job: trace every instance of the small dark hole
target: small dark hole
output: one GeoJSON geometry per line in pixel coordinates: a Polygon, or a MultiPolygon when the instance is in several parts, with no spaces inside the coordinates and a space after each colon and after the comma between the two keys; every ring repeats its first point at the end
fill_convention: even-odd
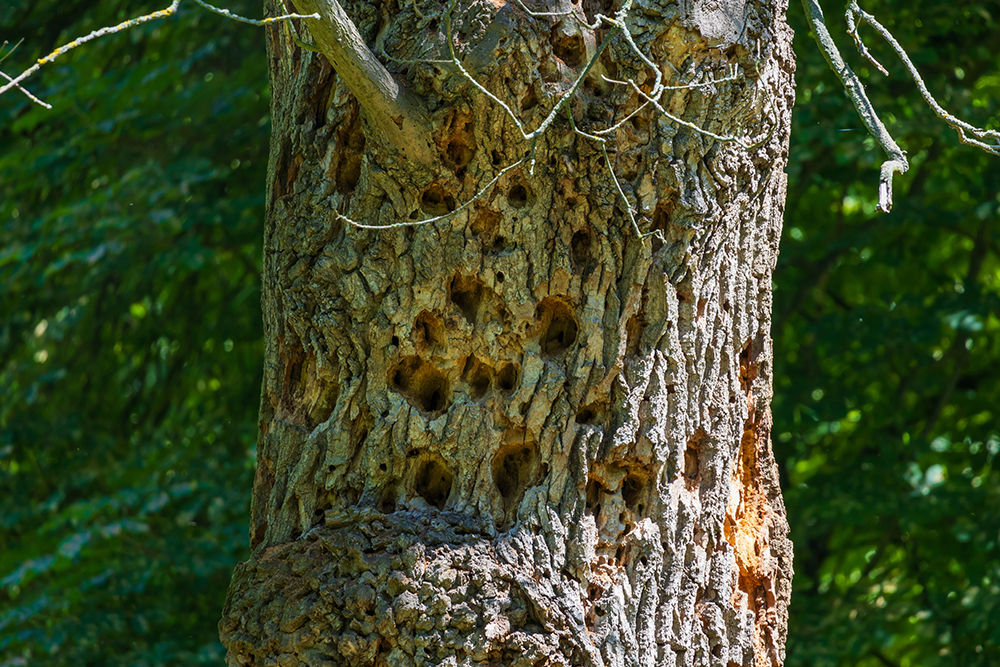
{"type": "Polygon", "coordinates": [[[393,335],[391,338],[391,345],[394,346],[398,346],[400,341],[399,340],[398,336],[393,335]]]}
{"type": "Polygon", "coordinates": [[[431,505],[440,510],[444,508],[451,491],[453,475],[441,462],[432,459],[423,463],[415,480],[415,491],[431,505]]]}
{"type": "Polygon", "coordinates": [[[501,156],[497,150],[491,150],[491,162],[493,166],[499,166],[502,162],[501,156]]]}
{"type": "Polygon", "coordinates": [[[593,238],[589,231],[583,230],[575,232],[571,240],[571,257],[574,268],[578,271],[582,271],[587,265],[591,256],[591,249],[593,238]]]}
{"type": "Polygon", "coordinates": [[[516,387],[518,380],[518,370],[515,364],[508,362],[501,367],[497,375],[498,385],[501,390],[505,392],[510,392],[516,387]]]}
{"type": "Polygon", "coordinates": [[[523,208],[527,203],[529,195],[527,188],[522,184],[516,184],[510,188],[507,197],[508,201],[513,208],[523,208]]]}
{"type": "Polygon", "coordinates": [[[648,563],[648,559],[644,556],[640,556],[639,561],[641,565],[645,567],[648,563]]]}
{"type": "Polygon", "coordinates": [[[486,369],[480,366],[477,371],[473,376],[470,383],[471,393],[474,399],[478,400],[484,397],[489,391],[491,383],[490,376],[486,369]]]}
{"type": "Polygon", "coordinates": [[[627,508],[633,510],[636,508],[638,499],[643,487],[641,480],[633,476],[629,476],[624,480],[622,491],[622,496],[627,508]]]}
{"type": "Polygon", "coordinates": [[[597,616],[602,617],[604,616],[606,612],[601,608],[599,607],[594,607],[594,612],[597,616]]]}
{"type": "Polygon", "coordinates": [[[577,339],[578,327],[572,311],[566,303],[556,298],[547,297],[536,307],[536,318],[540,321],[543,328],[540,343],[542,354],[551,357],[561,354],[570,348],[577,339]]]}
{"type": "Polygon", "coordinates": [[[534,108],[538,103],[538,98],[532,86],[522,99],[520,104],[522,113],[528,111],[534,108]]]}
{"type": "Polygon", "coordinates": [[[496,275],[496,279],[498,283],[503,283],[505,280],[505,276],[503,272],[498,272],[496,275]]]}
{"type": "Polygon", "coordinates": [[[449,287],[451,300],[459,309],[467,321],[474,326],[477,322],[479,309],[483,299],[483,286],[476,278],[466,278],[462,276],[456,276],[452,281],[449,287]]]}
{"type": "Polygon", "coordinates": [[[379,466],[380,471],[384,472],[387,471],[387,466],[385,463],[381,463],[379,466]]]}

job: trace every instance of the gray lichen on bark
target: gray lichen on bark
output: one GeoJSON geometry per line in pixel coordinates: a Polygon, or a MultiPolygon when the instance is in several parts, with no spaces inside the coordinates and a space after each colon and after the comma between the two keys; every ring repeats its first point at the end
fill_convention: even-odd
{"type": "MultiPolygon", "coordinates": [[[[290,28],[269,29],[273,134],[264,247],[265,376],[251,527],[252,558],[237,568],[220,628],[230,664],[327,665],[766,665],[782,663],[792,557],[770,443],[771,353],[771,281],[782,217],[793,66],[783,4],[740,2],[739,31],[700,30],[714,10],[643,0],[629,17],[633,39],[679,83],[710,82],[737,62],[745,75],[719,85],[674,91],[662,101],[671,113],[720,135],[774,127],[770,140],[753,150],[719,142],[645,110],[617,130],[612,160],[618,180],[646,231],[658,230],[664,240],[636,237],[599,149],[559,120],[537,143],[534,172],[514,170],[467,212],[437,224],[378,232],[353,228],[336,214],[375,225],[451,211],[526,151],[526,143],[502,112],[447,64],[383,62],[394,77],[422,98],[435,161],[420,165],[379,142],[380,130],[323,56],[296,48],[290,28]]],[[[571,17],[530,18],[513,2],[470,0],[454,14],[456,45],[465,68],[534,127],[604,36],[571,17]]],[[[401,61],[439,58],[447,51],[440,19],[408,2],[372,4],[343,3],[370,46],[401,61]]],[[[652,79],[623,42],[613,40],[569,107],[577,126],[586,131],[611,125],[642,103],[634,91],[601,78],[652,79]]],[[[614,8],[584,0],[569,7],[588,21],[614,8]]]]}

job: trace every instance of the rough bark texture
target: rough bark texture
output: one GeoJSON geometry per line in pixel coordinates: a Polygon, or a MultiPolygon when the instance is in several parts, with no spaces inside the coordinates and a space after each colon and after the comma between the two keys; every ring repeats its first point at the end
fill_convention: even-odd
{"type": "MultiPolygon", "coordinates": [[[[674,84],[713,81],[738,62],[742,72],[734,81],[667,94],[666,110],[720,136],[774,131],[763,145],[751,150],[710,138],[647,109],[622,126],[612,141],[614,170],[644,231],[659,230],[665,240],[637,238],[599,148],[560,118],[537,144],[534,170],[512,171],[471,208],[446,222],[381,232],[358,229],[338,220],[335,210],[367,224],[386,224],[444,213],[460,205],[529,149],[509,119],[447,64],[382,62],[423,100],[438,161],[430,166],[409,162],[384,141],[323,56],[295,47],[290,25],[269,28],[273,133],[264,253],[265,370],[251,532],[253,557],[236,569],[220,630],[232,665],[776,665],[782,663],[792,553],[770,445],[771,287],[782,215],[794,68],[783,2],[642,0],[628,17],[634,39],[674,84]]],[[[469,71],[534,128],[569,86],[607,31],[592,32],[570,17],[533,18],[502,0],[461,0],[454,27],[459,56],[469,71]]],[[[372,50],[403,59],[447,57],[439,4],[378,3],[343,4],[372,50]]],[[[570,107],[578,127],[589,132],[615,123],[640,104],[634,91],[601,78],[653,80],[620,37],[612,41],[570,107]]],[[[617,6],[564,1],[558,7],[591,17],[617,6]]]]}

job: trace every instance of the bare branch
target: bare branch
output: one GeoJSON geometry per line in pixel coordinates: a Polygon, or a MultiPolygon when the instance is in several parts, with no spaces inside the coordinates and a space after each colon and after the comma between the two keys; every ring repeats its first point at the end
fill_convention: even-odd
{"type": "Polygon", "coordinates": [[[270,23],[292,19],[320,18],[317,14],[306,15],[294,14],[290,14],[274,17],[268,17],[261,20],[250,19],[234,14],[226,9],[216,7],[207,3],[202,0],[194,0],[197,4],[210,11],[236,21],[260,27],[264,26],[270,23]]]}
{"type": "Polygon", "coordinates": [[[115,26],[106,27],[96,30],[85,36],[72,41],[58,48],[45,57],[40,59],[32,66],[0,88],[0,95],[15,87],[22,81],[34,74],[43,66],[55,60],[60,56],[73,49],[97,38],[122,31],[150,21],[165,18],[176,13],[181,0],[174,0],[169,7],[152,13],[125,21],[115,26]]]}
{"type": "Polygon", "coordinates": [[[890,212],[892,205],[892,186],[893,176],[897,173],[904,173],[909,167],[905,152],[897,145],[880,119],[865,92],[863,85],[857,76],[845,63],[826,26],[822,10],[817,0],[802,0],[803,6],[818,45],[832,70],[836,73],[867,129],[881,146],[889,158],[881,166],[878,209],[884,212],[890,212]]]}
{"type": "Polygon", "coordinates": [[[452,218],[466,209],[487,192],[507,173],[524,163],[529,158],[525,157],[504,168],[487,184],[466,202],[454,210],[442,215],[422,220],[393,223],[386,225],[369,225],[357,222],[337,212],[337,219],[360,229],[377,230],[382,230],[423,225],[433,223],[452,218]]]}
{"type": "Polygon", "coordinates": [[[850,0],[846,12],[848,32],[854,39],[860,52],[885,74],[888,72],[869,54],[856,29],[861,25],[868,24],[886,40],[903,62],[916,84],[923,98],[939,118],[955,129],[963,143],[981,148],[991,154],[1000,156],[1000,132],[976,127],[948,113],[931,94],[909,56],[887,29],[872,16],[861,9],[855,0],[850,0]],[[856,26],[855,16],[861,18],[856,26]],[[992,139],[995,143],[985,143],[992,139]],[[966,132],[974,137],[967,137],[966,132]]]}
{"type": "MultiPolygon", "coordinates": [[[[83,37],[78,38],[56,49],[13,79],[1,71],[0,75],[7,79],[8,83],[0,88],[0,95],[13,88],[17,88],[35,102],[51,110],[52,106],[42,101],[20,86],[20,82],[33,75],[43,66],[53,61],[67,52],[97,38],[127,30],[147,22],[175,15],[180,4],[180,0],[174,0],[167,8],[145,15],[127,20],[119,24],[98,29],[83,37]]],[[[310,17],[294,14],[267,18],[259,21],[238,16],[224,9],[217,8],[201,0],[195,0],[196,3],[209,10],[234,20],[258,26],[277,21],[282,21],[294,18],[308,18],[310,17]]],[[[0,61],[9,56],[17,46],[16,44],[0,61]]]]}
{"type": "MultiPolygon", "coordinates": [[[[13,85],[33,102],[47,109],[51,109],[53,106],[41,100],[19,84],[15,83],[13,85]]],[[[5,79],[10,82],[14,82],[13,78],[8,75],[4,72],[0,70],[0,77],[6,78],[5,79]]]]}
{"type": "Polygon", "coordinates": [[[418,99],[398,83],[368,48],[354,24],[336,0],[295,0],[296,7],[309,13],[316,14],[321,18],[307,20],[307,24],[319,50],[329,61],[360,104],[363,111],[388,140],[407,157],[425,164],[433,163],[436,154],[430,144],[427,129],[429,124],[418,99]]]}

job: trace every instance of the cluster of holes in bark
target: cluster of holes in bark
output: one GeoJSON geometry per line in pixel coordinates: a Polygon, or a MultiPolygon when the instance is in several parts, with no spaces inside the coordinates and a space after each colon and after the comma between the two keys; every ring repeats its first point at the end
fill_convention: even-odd
{"type": "Polygon", "coordinates": [[[433,183],[424,190],[421,196],[421,208],[427,214],[434,216],[444,215],[456,209],[456,204],[454,196],[446,191],[439,183],[433,183]]]}
{"type": "Polygon", "coordinates": [[[441,135],[437,143],[441,152],[444,163],[455,172],[459,179],[463,176],[477,149],[473,116],[468,112],[455,110],[449,114],[443,126],[441,135]]]}
{"type": "Polygon", "coordinates": [[[337,143],[338,149],[335,153],[334,171],[333,180],[339,193],[343,195],[352,193],[360,180],[362,161],[366,144],[366,139],[360,117],[360,109],[358,105],[353,104],[346,123],[342,123],[342,128],[338,133],[337,143]]]}
{"type": "Polygon", "coordinates": [[[507,395],[513,391],[519,378],[519,366],[512,362],[504,362],[497,371],[489,364],[470,354],[463,359],[461,377],[468,387],[468,394],[475,400],[480,400],[486,397],[494,386],[507,395]]]}
{"type": "Polygon", "coordinates": [[[486,254],[497,254],[507,248],[507,238],[497,234],[502,216],[499,212],[485,208],[477,210],[477,215],[471,226],[472,234],[479,239],[486,254]]]}
{"type": "Polygon", "coordinates": [[[536,320],[540,336],[539,342],[543,356],[552,357],[560,355],[567,351],[575,342],[578,334],[578,325],[572,308],[563,300],[557,297],[546,297],[536,307],[536,320]]]}
{"type": "Polygon", "coordinates": [[[409,356],[402,359],[390,369],[388,385],[414,406],[427,413],[439,414],[447,408],[450,398],[450,387],[447,377],[432,365],[417,356],[409,356]]]}
{"type": "Polygon", "coordinates": [[[493,480],[502,498],[504,515],[498,525],[503,526],[512,524],[516,517],[516,511],[527,489],[539,481],[539,458],[536,444],[528,442],[515,442],[502,447],[494,457],[492,465],[493,480]]]}
{"type": "Polygon", "coordinates": [[[414,491],[430,505],[440,510],[444,509],[451,492],[454,476],[441,459],[434,457],[430,457],[421,461],[416,471],[414,479],[414,491]]]}
{"type": "Polygon", "coordinates": [[[583,38],[579,33],[567,34],[562,21],[552,29],[550,37],[550,42],[552,46],[554,55],[569,67],[574,68],[578,67],[583,61],[585,53],[585,46],[583,38]]]}

